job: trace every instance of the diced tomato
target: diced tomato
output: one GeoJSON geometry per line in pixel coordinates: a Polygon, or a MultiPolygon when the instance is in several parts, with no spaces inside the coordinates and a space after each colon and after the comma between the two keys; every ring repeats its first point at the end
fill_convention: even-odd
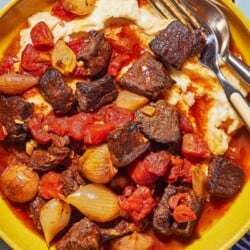
{"type": "Polygon", "coordinates": [[[150,152],[150,153],[141,159],[136,161],[129,166],[127,168],[129,175],[135,183],[139,184],[140,185],[150,185],[154,183],[160,177],[164,175],[168,166],[170,161],[170,157],[167,153],[161,152],[150,152]]]}
{"type": "Polygon", "coordinates": [[[182,134],[190,133],[194,133],[194,129],[190,120],[183,114],[181,114],[180,119],[180,126],[182,134]]]}
{"type": "Polygon", "coordinates": [[[87,72],[86,68],[85,68],[82,66],[76,66],[73,72],[72,71],[72,76],[75,77],[82,77],[86,76],[87,72]]]}
{"type": "Polygon", "coordinates": [[[134,182],[140,185],[150,185],[154,183],[159,177],[156,175],[147,171],[146,167],[145,167],[147,163],[145,162],[139,161],[135,161],[135,162],[127,167],[127,170],[129,175],[134,182]]]}
{"type": "Polygon", "coordinates": [[[113,76],[116,77],[119,73],[122,68],[130,63],[135,59],[138,58],[143,48],[141,45],[142,44],[139,38],[133,30],[128,26],[123,26],[123,27],[120,32],[117,36],[117,39],[109,38],[107,38],[109,41],[113,49],[112,54],[111,60],[108,69],[108,73],[113,76]]]}
{"type": "Polygon", "coordinates": [[[69,129],[69,121],[68,117],[57,117],[53,114],[49,114],[45,119],[44,123],[47,128],[54,133],[60,136],[65,136],[69,129]]]}
{"type": "Polygon", "coordinates": [[[84,143],[87,144],[96,144],[101,143],[105,141],[110,131],[111,131],[114,129],[114,125],[110,123],[105,123],[103,124],[92,124],[86,127],[86,128],[84,132],[84,143]]]}
{"type": "Polygon", "coordinates": [[[89,125],[94,123],[94,116],[90,114],[86,113],[80,113],[78,114],[73,116],[69,118],[69,128],[68,135],[74,139],[78,141],[80,141],[84,140],[85,132],[86,129],[89,125]]]}
{"type": "Polygon", "coordinates": [[[6,73],[14,72],[14,64],[16,61],[16,59],[12,57],[8,56],[4,57],[0,60],[0,75],[2,75],[6,73]]]}
{"type": "Polygon", "coordinates": [[[75,14],[66,10],[66,8],[65,10],[61,1],[58,3],[54,6],[53,5],[52,11],[53,15],[61,19],[66,21],[70,21],[79,16],[75,14]]]}
{"type": "Polygon", "coordinates": [[[68,46],[73,50],[77,57],[79,57],[81,52],[85,49],[87,44],[84,39],[85,38],[81,37],[80,38],[73,40],[67,43],[68,46]]]}
{"type": "Polygon", "coordinates": [[[30,34],[32,42],[35,48],[42,49],[46,49],[50,48],[54,46],[53,37],[52,33],[47,25],[44,21],[40,21],[31,29],[31,33],[30,34]]]}
{"type": "Polygon", "coordinates": [[[190,207],[191,206],[184,205],[186,204],[182,204],[178,206],[174,209],[173,216],[176,222],[181,223],[183,223],[195,220],[197,219],[197,217],[195,213],[190,207]]]}
{"type": "Polygon", "coordinates": [[[173,210],[177,208],[176,207],[186,198],[187,193],[178,193],[174,195],[173,195],[169,198],[168,203],[169,207],[173,210]]]}
{"type": "Polygon", "coordinates": [[[188,183],[192,183],[192,173],[191,171],[192,163],[185,159],[182,159],[179,157],[172,156],[171,160],[170,165],[168,168],[164,177],[164,180],[168,183],[173,183],[179,181],[188,183]]]}
{"type": "Polygon", "coordinates": [[[108,74],[114,77],[116,77],[119,73],[123,67],[129,64],[131,58],[130,55],[126,54],[125,53],[121,54],[114,50],[113,50],[110,63],[108,69],[108,74]]]}
{"type": "Polygon", "coordinates": [[[28,72],[34,76],[41,76],[45,71],[51,63],[51,61],[50,54],[46,51],[41,51],[33,47],[32,45],[28,44],[25,48],[22,53],[21,60],[21,71],[25,71],[28,72]]]}
{"type": "Polygon", "coordinates": [[[181,149],[183,156],[191,160],[205,159],[209,159],[211,157],[211,153],[209,148],[206,142],[203,138],[196,134],[190,133],[188,133],[183,136],[182,147],[181,149]]]}
{"type": "Polygon", "coordinates": [[[5,126],[1,125],[0,126],[0,141],[6,140],[4,139],[6,138],[8,134],[6,129],[5,126]]]}
{"type": "Polygon", "coordinates": [[[58,198],[63,192],[62,193],[63,187],[63,180],[62,175],[53,171],[49,171],[42,176],[39,184],[38,193],[40,197],[47,199],[58,198]]]}
{"type": "Polygon", "coordinates": [[[43,123],[43,118],[44,118],[42,114],[40,113],[38,114],[36,114],[29,120],[28,125],[29,128],[31,133],[38,143],[42,144],[46,144],[50,142],[51,138],[47,130],[44,128],[43,123]]]}
{"type": "Polygon", "coordinates": [[[126,197],[122,195],[119,200],[119,204],[122,210],[124,210],[127,214],[131,216],[131,217],[134,221],[138,221],[144,218],[149,214],[151,213],[153,209],[156,205],[156,203],[149,188],[144,186],[139,186],[136,190],[131,193],[128,197],[126,197]]]}
{"type": "Polygon", "coordinates": [[[113,104],[110,104],[103,107],[98,111],[97,111],[96,115],[100,117],[100,119],[104,121],[105,123],[109,123],[113,124],[115,128],[121,127],[127,125],[129,121],[130,121],[134,120],[134,114],[130,111],[119,107],[113,104]]]}
{"type": "Polygon", "coordinates": [[[138,1],[138,5],[141,6],[146,5],[148,2],[148,0],[136,0],[138,1]]]}
{"type": "Polygon", "coordinates": [[[44,123],[48,126],[49,130],[58,135],[67,135],[78,141],[80,141],[84,140],[85,131],[87,127],[91,124],[93,124],[95,120],[93,115],[88,113],[79,113],[70,117],[56,117],[52,114],[47,117],[44,123]]]}

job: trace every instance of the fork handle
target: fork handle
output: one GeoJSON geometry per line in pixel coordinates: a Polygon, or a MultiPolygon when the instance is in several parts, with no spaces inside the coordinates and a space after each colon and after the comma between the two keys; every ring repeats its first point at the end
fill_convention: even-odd
{"type": "Polygon", "coordinates": [[[228,57],[226,58],[227,62],[232,68],[235,72],[239,74],[240,76],[244,81],[247,85],[249,88],[250,86],[250,67],[245,64],[240,60],[229,53],[228,57]]]}
{"type": "Polygon", "coordinates": [[[233,92],[229,98],[231,103],[235,108],[238,112],[245,124],[248,130],[250,131],[250,107],[246,101],[246,100],[240,93],[236,92],[233,92]]]}
{"type": "Polygon", "coordinates": [[[241,118],[249,132],[250,132],[250,105],[247,99],[243,96],[241,92],[233,87],[227,80],[222,73],[218,65],[219,64],[214,63],[216,64],[211,65],[218,79],[222,85],[226,95],[229,101],[235,110],[241,118]]]}

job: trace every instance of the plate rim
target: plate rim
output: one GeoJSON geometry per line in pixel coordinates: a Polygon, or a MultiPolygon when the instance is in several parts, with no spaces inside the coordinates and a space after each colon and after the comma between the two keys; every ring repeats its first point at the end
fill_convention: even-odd
{"type": "MultiPolygon", "coordinates": [[[[31,230],[21,222],[9,208],[7,204],[1,196],[0,199],[0,211],[8,209],[8,219],[7,217],[2,221],[8,220],[10,225],[15,225],[16,229],[21,231],[24,236],[23,240],[20,238],[18,242],[14,241],[11,236],[6,233],[0,227],[0,237],[11,247],[16,250],[33,250],[34,248],[38,250],[47,249],[47,245],[41,238],[41,237],[34,233],[32,233],[32,247],[28,249],[20,247],[19,243],[27,241],[26,237],[29,238],[31,230]],[[16,226],[17,222],[18,226],[16,226]]],[[[250,218],[248,218],[243,226],[238,230],[236,234],[231,235],[231,238],[221,245],[219,240],[216,246],[220,249],[227,249],[233,246],[250,229],[250,218]]],[[[221,2],[227,7],[236,15],[243,26],[247,29],[250,25],[250,21],[240,9],[230,0],[221,0],[221,2]]],[[[19,2],[24,0],[10,0],[0,11],[0,18],[4,16],[15,5],[19,2]]],[[[216,230],[207,230],[205,233],[205,237],[210,237],[212,235],[220,233],[224,226],[222,219],[216,223],[216,230]]],[[[210,250],[209,246],[205,245],[199,241],[200,242],[196,241],[186,248],[191,250],[198,249],[205,249],[210,250]]],[[[237,200],[243,197],[247,197],[247,191],[250,191],[250,179],[244,186],[242,191],[236,199],[237,200]]],[[[234,202],[230,208],[230,212],[232,209],[236,211],[237,209],[241,208],[237,202],[234,202]]],[[[248,199],[248,203],[243,205],[247,206],[245,207],[250,207],[250,199],[248,199]]],[[[225,235],[221,234],[220,239],[224,239],[225,235]]],[[[226,218],[227,214],[226,212],[225,216],[226,218]]],[[[55,249],[53,247],[49,249],[55,249]]],[[[250,61],[249,57],[248,64],[250,61]]],[[[213,229],[215,226],[213,224],[213,229]]]]}

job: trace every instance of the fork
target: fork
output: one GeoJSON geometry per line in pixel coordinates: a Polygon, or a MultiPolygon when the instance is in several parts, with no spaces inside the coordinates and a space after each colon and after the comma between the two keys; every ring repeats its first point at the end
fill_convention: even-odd
{"type": "Polygon", "coordinates": [[[218,60],[219,47],[217,38],[213,31],[206,22],[203,16],[198,13],[195,8],[199,6],[199,0],[149,0],[149,2],[156,11],[163,17],[169,19],[176,18],[190,27],[194,29],[199,28],[203,28],[207,46],[201,55],[200,58],[201,63],[207,66],[214,72],[222,86],[228,100],[232,106],[239,115],[249,131],[250,131],[250,105],[247,100],[242,94],[239,90],[235,89],[226,79],[222,73],[220,69],[218,60]]]}

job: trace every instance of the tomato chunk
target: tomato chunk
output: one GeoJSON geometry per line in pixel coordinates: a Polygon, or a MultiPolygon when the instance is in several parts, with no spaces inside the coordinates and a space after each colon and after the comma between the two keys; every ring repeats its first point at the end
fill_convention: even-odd
{"type": "Polygon", "coordinates": [[[105,141],[110,131],[111,131],[114,129],[114,125],[110,123],[106,123],[104,124],[92,124],[86,127],[85,131],[84,132],[84,143],[87,144],[96,144],[101,143],[105,141]]]}
{"type": "Polygon", "coordinates": [[[129,166],[127,167],[129,175],[133,180],[136,183],[140,185],[149,185],[154,183],[160,177],[164,175],[170,162],[170,157],[167,153],[163,152],[150,152],[150,153],[140,160],[136,161],[129,166]]]}
{"type": "Polygon", "coordinates": [[[182,146],[181,150],[184,157],[194,160],[203,159],[208,159],[211,157],[211,153],[209,148],[206,142],[203,138],[196,134],[190,133],[188,133],[183,136],[182,146]]]}
{"type": "Polygon", "coordinates": [[[108,38],[109,42],[110,42],[113,49],[112,54],[111,60],[108,69],[108,73],[113,76],[116,77],[119,73],[122,68],[123,67],[127,65],[135,59],[139,57],[140,54],[143,49],[141,45],[140,46],[141,42],[140,40],[134,31],[128,26],[123,26],[123,27],[118,35],[119,36],[115,39],[112,38],[108,38]]]}
{"type": "Polygon", "coordinates": [[[0,126],[0,141],[6,140],[4,139],[6,138],[8,134],[6,129],[5,126],[1,125],[0,126]]]}
{"type": "Polygon", "coordinates": [[[28,44],[25,48],[22,53],[21,60],[21,71],[23,71],[28,72],[34,76],[41,76],[49,66],[50,64],[51,66],[51,61],[50,54],[46,51],[42,51],[35,48],[32,45],[28,44]]]}
{"type": "Polygon", "coordinates": [[[55,5],[52,9],[52,11],[53,15],[61,19],[66,21],[70,21],[77,17],[78,15],[75,14],[71,12],[66,10],[66,8],[65,10],[61,1],[55,5]]]}
{"type": "Polygon", "coordinates": [[[192,183],[192,173],[191,171],[192,165],[193,164],[186,159],[181,159],[181,158],[176,156],[172,156],[171,159],[170,165],[168,168],[164,177],[164,179],[168,184],[173,183],[179,181],[179,182],[192,183]]]}
{"type": "Polygon", "coordinates": [[[194,131],[194,129],[190,120],[183,114],[181,114],[180,119],[180,126],[182,134],[191,133],[195,132],[194,131]]]}
{"type": "Polygon", "coordinates": [[[48,127],[49,131],[50,131],[58,135],[67,135],[71,137],[77,141],[81,141],[84,140],[85,131],[88,125],[93,124],[95,120],[93,115],[92,114],[84,113],[79,113],[70,117],[57,117],[52,114],[47,117],[45,123],[48,127]]]}
{"type": "Polygon", "coordinates": [[[53,171],[49,171],[49,172],[44,174],[41,179],[39,184],[38,193],[40,197],[47,199],[58,198],[63,192],[63,180],[62,175],[53,171]]]}
{"type": "Polygon", "coordinates": [[[113,104],[110,104],[103,107],[98,111],[97,111],[96,115],[102,120],[106,123],[110,123],[114,125],[114,128],[116,128],[124,126],[128,124],[128,122],[134,120],[134,114],[130,111],[123,108],[121,108],[113,104]]]}
{"type": "Polygon", "coordinates": [[[182,204],[178,206],[174,209],[173,216],[176,222],[181,223],[192,221],[197,219],[197,217],[194,211],[188,206],[184,204],[182,204]]]}
{"type": "Polygon", "coordinates": [[[29,128],[31,133],[38,143],[42,144],[46,144],[46,143],[50,142],[51,138],[49,133],[48,132],[45,128],[43,122],[44,117],[43,116],[40,112],[39,114],[36,114],[29,120],[28,125],[29,128]]]}
{"type": "Polygon", "coordinates": [[[14,72],[14,64],[16,61],[16,59],[10,56],[7,56],[3,58],[0,61],[0,75],[2,75],[6,73],[14,72]]]}
{"type": "Polygon", "coordinates": [[[87,44],[83,37],[80,37],[80,38],[73,40],[67,43],[68,46],[73,50],[77,57],[79,57],[81,52],[85,49],[87,44]]]}
{"type": "Polygon", "coordinates": [[[35,48],[42,49],[46,49],[50,48],[54,46],[53,37],[52,33],[46,23],[42,21],[40,21],[31,29],[31,33],[30,34],[32,42],[35,48]]]}
{"type": "Polygon", "coordinates": [[[151,213],[153,209],[156,205],[156,203],[149,188],[145,186],[140,186],[128,196],[120,196],[119,204],[122,210],[123,209],[128,215],[132,216],[131,217],[134,221],[138,221],[144,218],[149,214],[151,213]]]}

